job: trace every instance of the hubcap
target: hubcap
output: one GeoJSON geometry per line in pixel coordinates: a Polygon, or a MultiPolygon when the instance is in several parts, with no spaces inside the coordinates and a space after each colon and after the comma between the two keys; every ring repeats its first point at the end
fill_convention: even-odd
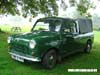
{"type": "Polygon", "coordinates": [[[87,50],[89,53],[90,49],[90,44],[88,44],[87,46],[87,50]]]}
{"type": "Polygon", "coordinates": [[[50,56],[50,60],[51,60],[55,57],[52,56],[50,56]]]}
{"type": "Polygon", "coordinates": [[[49,64],[51,64],[51,66],[54,62],[54,56],[50,56],[49,59],[49,64]]]}
{"type": "Polygon", "coordinates": [[[50,67],[53,67],[56,61],[55,60],[55,55],[53,54],[52,53],[49,57],[49,61],[48,62],[50,67]]]}

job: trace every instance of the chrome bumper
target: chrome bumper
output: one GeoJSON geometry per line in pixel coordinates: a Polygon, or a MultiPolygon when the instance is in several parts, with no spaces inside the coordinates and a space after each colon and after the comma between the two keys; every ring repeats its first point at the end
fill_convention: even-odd
{"type": "Polygon", "coordinates": [[[31,57],[22,56],[11,52],[8,53],[12,55],[11,56],[19,57],[20,58],[24,60],[32,61],[36,62],[40,62],[41,60],[37,58],[31,57]]]}

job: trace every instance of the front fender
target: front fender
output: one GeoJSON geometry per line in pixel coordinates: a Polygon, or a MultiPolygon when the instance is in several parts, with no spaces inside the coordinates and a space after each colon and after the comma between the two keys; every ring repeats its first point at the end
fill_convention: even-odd
{"type": "Polygon", "coordinates": [[[36,55],[40,58],[44,57],[43,56],[49,49],[54,48],[58,49],[59,50],[60,43],[60,39],[58,38],[47,38],[43,39],[38,39],[36,47],[35,46],[36,51],[36,55]]]}

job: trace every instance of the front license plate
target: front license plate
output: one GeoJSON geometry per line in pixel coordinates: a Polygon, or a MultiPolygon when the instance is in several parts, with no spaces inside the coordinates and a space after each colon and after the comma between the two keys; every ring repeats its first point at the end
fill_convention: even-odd
{"type": "Polygon", "coordinates": [[[12,58],[21,62],[24,62],[24,59],[20,57],[13,55],[11,55],[12,58]]]}

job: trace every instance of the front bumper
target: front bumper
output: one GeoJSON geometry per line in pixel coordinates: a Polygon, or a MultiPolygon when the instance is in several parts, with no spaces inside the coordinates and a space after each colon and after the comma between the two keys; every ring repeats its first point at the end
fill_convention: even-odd
{"type": "MultiPolygon", "coordinates": [[[[27,56],[23,56],[18,54],[20,54],[12,53],[12,52],[9,52],[9,54],[11,54],[11,56],[13,59],[15,59],[14,57],[16,57],[22,59],[23,60],[33,61],[33,62],[40,62],[41,60],[35,57],[35,58],[34,57],[27,57],[27,56]]],[[[21,61],[21,62],[24,62],[24,61],[21,61]]],[[[20,60],[18,59],[19,62],[20,60]]],[[[17,59],[16,59],[17,60],[17,59]]]]}

